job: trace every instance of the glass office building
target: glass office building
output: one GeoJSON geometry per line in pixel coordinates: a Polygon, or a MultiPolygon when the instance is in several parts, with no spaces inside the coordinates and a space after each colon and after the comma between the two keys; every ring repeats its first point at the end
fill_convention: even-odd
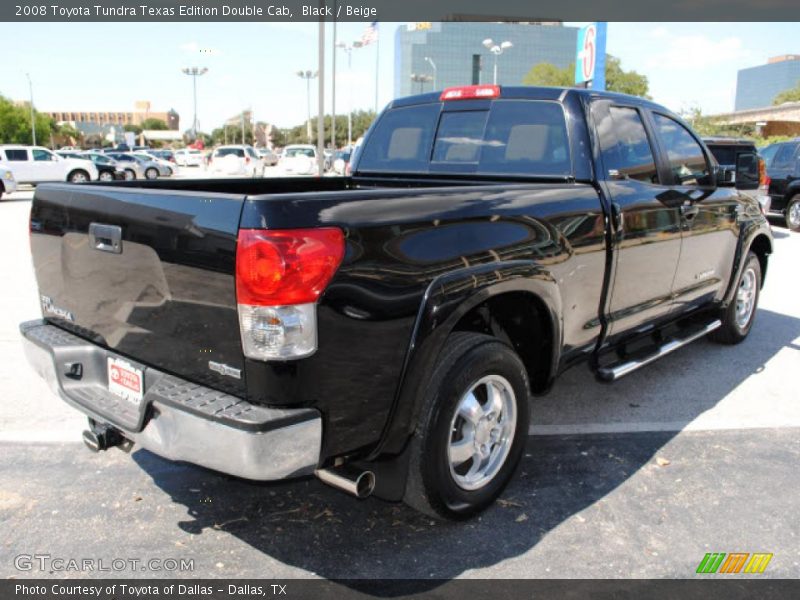
{"type": "Polygon", "coordinates": [[[514,45],[498,57],[498,83],[502,85],[522,85],[523,78],[534,65],[544,62],[563,68],[574,63],[578,28],[561,26],[558,22],[538,23],[437,22],[429,23],[412,23],[400,26],[395,33],[395,71],[394,96],[398,97],[453,86],[492,82],[495,56],[481,43],[489,37],[497,44],[509,40],[514,45]]]}
{"type": "Polygon", "coordinates": [[[775,97],[780,93],[796,86],[800,83],[800,55],[784,55],[769,59],[767,64],[739,70],[737,76],[735,111],[767,107],[772,105],[775,97]]]}

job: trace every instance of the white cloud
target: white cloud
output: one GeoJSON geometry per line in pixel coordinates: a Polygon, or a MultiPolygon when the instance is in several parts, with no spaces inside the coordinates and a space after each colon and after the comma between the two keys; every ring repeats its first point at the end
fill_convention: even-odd
{"type": "Polygon", "coordinates": [[[650,32],[650,37],[658,39],[663,39],[669,37],[669,31],[666,27],[662,26],[658,26],[650,32]]]}
{"type": "Polygon", "coordinates": [[[654,31],[665,30],[659,33],[663,39],[668,40],[664,49],[653,53],[647,61],[648,68],[659,70],[699,70],[748,58],[752,54],[743,45],[742,40],[737,37],[728,37],[717,40],[701,35],[694,35],[678,36],[671,38],[666,37],[666,29],[658,28],[654,31]]]}

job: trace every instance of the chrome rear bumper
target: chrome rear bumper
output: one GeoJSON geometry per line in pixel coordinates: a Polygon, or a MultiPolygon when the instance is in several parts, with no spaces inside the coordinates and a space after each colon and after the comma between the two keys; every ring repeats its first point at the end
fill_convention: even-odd
{"type": "Polygon", "coordinates": [[[149,367],[143,367],[145,384],[142,412],[131,415],[130,403],[108,392],[106,369],[107,357],[117,357],[115,353],[40,320],[22,323],[20,327],[26,357],[35,370],[46,380],[52,390],[69,404],[96,421],[112,425],[126,438],[167,459],[188,462],[233,475],[254,480],[275,480],[314,473],[319,459],[322,440],[322,427],[319,413],[311,409],[273,409],[249,403],[237,397],[192,383],[149,367]],[[81,364],[79,377],[74,364],[81,364]]]}

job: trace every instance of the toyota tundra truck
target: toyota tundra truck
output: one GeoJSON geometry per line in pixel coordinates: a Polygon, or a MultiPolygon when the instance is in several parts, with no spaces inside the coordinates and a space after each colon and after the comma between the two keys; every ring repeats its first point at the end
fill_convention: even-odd
{"type": "Polygon", "coordinates": [[[141,181],[37,186],[30,216],[30,242],[43,318],[20,325],[28,360],[63,400],[89,417],[84,439],[93,450],[139,446],[161,456],[252,480],[266,481],[310,475],[359,497],[374,494],[443,518],[466,518],[492,504],[509,481],[522,456],[530,421],[529,402],[548,391],[559,373],[582,362],[603,382],[611,382],[705,335],[728,345],[744,341],[752,326],[774,241],[758,203],[739,189],[758,184],[758,157],[741,152],[732,167],[720,167],[695,133],[675,113],[644,99],[593,90],[479,85],[394,100],[374,122],[353,162],[350,177],[141,181]]]}

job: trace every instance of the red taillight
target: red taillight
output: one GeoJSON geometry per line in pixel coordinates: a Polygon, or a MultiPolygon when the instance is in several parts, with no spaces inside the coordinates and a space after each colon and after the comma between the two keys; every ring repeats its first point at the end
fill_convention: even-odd
{"type": "Polygon", "coordinates": [[[250,157],[245,157],[245,160],[246,164],[249,164],[250,160],[250,157]]]}
{"type": "Polygon", "coordinates": [[[463,86],[446,88],[439,97],[441,101],[466,99],[487,98],[495,98],[500,97],[500,87],[497,85],[473,85],[471,86],[463,86]]]}
{"type": "Polygon", "coordinates": [[[344,257],[344,234],[339,228],[316,228],[312,229],[278,230],[244,229],[239,231],[236,261],[236,286],[238,303],[254,306],[283,306],[315,302],[327,286],[344,257]]]}
{"type": "Polygon", "coordinates": [[[765,162],[763,158],[759,158],[758,161],[759,183],[759,187],[769,187],[771,182],[770,178],[767,174],[765,162]]]}

